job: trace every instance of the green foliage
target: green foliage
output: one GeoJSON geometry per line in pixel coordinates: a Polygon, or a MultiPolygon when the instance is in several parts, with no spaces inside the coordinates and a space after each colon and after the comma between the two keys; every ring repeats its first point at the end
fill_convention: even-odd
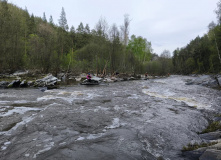
{"type": "MultiPolygon", "coordinates": [[[[66,14],[63,7],[62,9],[59,21],[59,25],[54,24],[52,16],[50,16],[48,23],[47,21],[45,13],[43,13],[43,17],[36,17],[32,14],[31,16],[27,10],[23,10],[5,1],[0,1],[0,72],[7,71],[13,72],[19,69],[34,69],[44,73],[51,72],[56,74],[61,71],[72,71],[77,73],[84,72],[93,72],[99,74],[112,74],[116,72],[135,73],[143,73],[147,71],[157,74],[163,74],[169,72],[171,60],[170,58],[161,57],[156,60],[150,61],[153,56],[152,52],[151,43],[141,36],[136,37],[135,35],[132,36],[127,47],[129,31],[128,33],[129,21],[128,16],[125,17],[124,26],[119,29],[115,23],[109,29],[109,27],[105,19],[101,18],[96,25],[94,29],[90,30],[89,24],[80,23],[76,30],[72,25],[70,32],[67,23],[66,14]],[[120,35],[124,35],[124,37],[120,37],[120,35]]],[[[210,62],[215,68],[216,64],[215,57],[210,57],[210,62]]],[[[215,70],[213,67],[211,70],[215,70]]]]}
{"type": "MultiPolygon", "coordinates": [[[[220,23],[216,25],[214,22],[211,22],[208,27],[209,27],[209,32],[203,36],[201,37],[197,37],[193,40],[185,47],[181,49],[174,50],[174,54],[172,59],[175,70],[176,73],[191,74],[192,72],[199,73],[220,73],[221,71],[221,58],[220,54],[221,50],[221,27],[220,23]]],[[[220,22],[221,4],[220,6],[221,2],[220,0],[217,4],[217,8],[216,12],[218,20],[218,22],[220,22]]]]}
{"type": "Polygon", "coordinates": [[[147,39],[140,37],[142,36],[136,37],[134,34],[133,36],[132,34],[131,39],[130,41],[129,39],[128,50],[132,51],[135,55],[135,56],[141,63],[145,63],[145,62],[150,60],[151,52],[152,48],[151,50],[151,43],[146,40],[147,39]]]}
{"type": "Polygon", "coordinates": [[[186,69],[188,73],[191,73],[195,70],[193,70],[195,67],[195,62],[193,58],[191,57],[190,57],[185,61],[185,65],[187,68],[186,69]]]}
{"type": "Polygon", "coordinates": [[[188,145],[183,147],[182,151],[190,151],[205,147],[211,146],[216,144],[219,142],[209,142],[211,143],[207,143],[197,144],[198,143],[194,144],[188,144],[188,145]]]}
{"type": "Polygon", "coordinates": [[[180,73],[186,74],[190,74],[193,72],[202,73],[209,72],[213,73],[217,73],[221,71],[221,64],[218,57],[215,44],[212,37],[208,37],[207,35],[204,35],[204,37],[198,37],[190,42],[185,48],[179,49],[174,51],[174,54],[172,58],[173,64],[175,68],[175,72],[180,73]]]}
{"type": "Polygon", "coordinates": [[[215,122],[210,123],[208,127],[200,133],[204,133],[213,132],[221,129],[221,125],[220,122],[216,121],[218,122],[215,121],[215,122]]]}

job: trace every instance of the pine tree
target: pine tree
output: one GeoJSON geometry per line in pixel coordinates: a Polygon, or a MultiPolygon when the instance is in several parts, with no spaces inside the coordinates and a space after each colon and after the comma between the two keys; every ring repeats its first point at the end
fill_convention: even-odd
{"type": "Polygon", "coordinates": [[[67,23],[66,14],[63,7],[62,8],[62,9],[59,21],[59,26],[66,31],[68,31],[69,28],[67,23]]]}
{"type": "Polygon", "coordinates": [[[42,20],[45,22],[47,22],[47,20],[45,12],[44,11],[42,20]]]}
{"type": "Polygon", "coordinates": [[[49,21],[50,24],[53,25],[54,25],[53,18],[54,17],[50,16],[49,21]]]}

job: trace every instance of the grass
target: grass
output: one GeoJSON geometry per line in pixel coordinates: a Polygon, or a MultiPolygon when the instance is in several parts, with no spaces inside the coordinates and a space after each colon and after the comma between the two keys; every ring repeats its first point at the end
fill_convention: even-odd
{"type": "Polygon", "coordinates": [[[211,142],[209,143],[195,144],[188,144],[188,145],[183,147],[182,151],[184,152],[187,151],[191,151],[201,148],[211,146],[216,144],[219,142],[211,142]]]}
{"type": "Polygon", "coordinates": [[[208,133],[209,132],[213,132],[219,130],[221,130],[221,126],[220,122],[216,121],[215,121],[211,123],[210,123],[208,127],[206,129],[201,132],[201,134],[208,133]]]}

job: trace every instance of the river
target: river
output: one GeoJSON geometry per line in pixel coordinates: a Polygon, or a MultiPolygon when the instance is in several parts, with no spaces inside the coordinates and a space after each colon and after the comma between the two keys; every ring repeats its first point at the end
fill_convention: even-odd
{"type": "Polygon", "coordinates": [[[171,76],[166,78],[146,80],[130,81],[111,83],[106,85],[90,86],[75,85],[61,86],[59,89],[49,90],[42,92],[38,89],[31,88],[23,89],[0,89],[0,160],[14,159],[23,160],[37,159],[42,160],[87,160],[132,160],[136,159],[153,160],[157,159],[174,160],[188,160],[183,156],[181,151],[183,147],[192,141],[202,142],[197,133],[205,129],[208,123],[204,113],[216,111],[220,107],[221,97],[221,91],[197,85],[185,85],[186,80],[195,78],[188,76],[171,76]]]}

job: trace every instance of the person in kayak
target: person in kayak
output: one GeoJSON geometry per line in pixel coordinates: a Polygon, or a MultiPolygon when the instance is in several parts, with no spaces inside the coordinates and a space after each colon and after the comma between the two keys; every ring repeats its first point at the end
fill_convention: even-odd
{"type": "Polygon", "coordinates": [[[89,72],[87,76],[88,77],[86,77],[89,82],[91,82],[91,77],[89,72]]]}

